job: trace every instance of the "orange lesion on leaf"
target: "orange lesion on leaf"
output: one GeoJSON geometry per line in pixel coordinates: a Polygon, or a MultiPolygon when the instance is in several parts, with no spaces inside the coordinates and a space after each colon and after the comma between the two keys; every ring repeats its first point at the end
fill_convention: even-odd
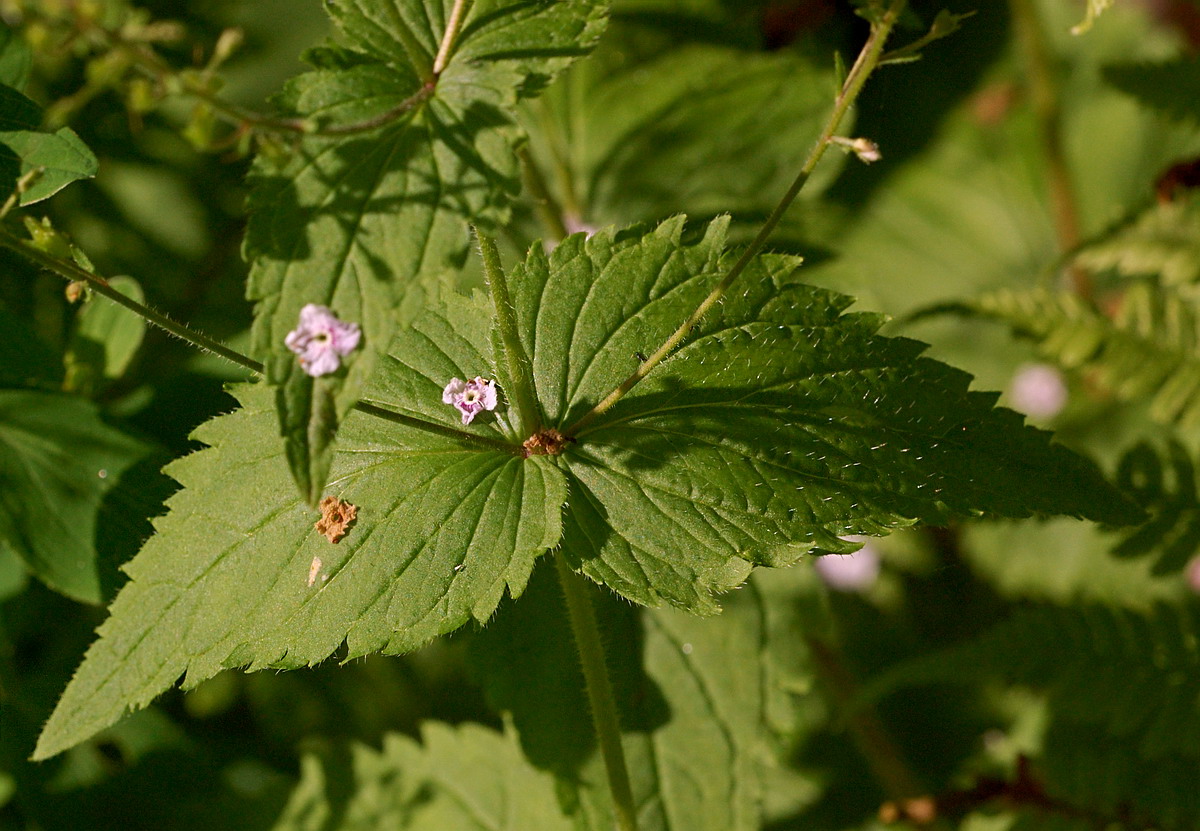
{"type": "Polygon", "coordinates": [[[528,458],[535,455],[559,455],[568,443],[572,443],[576,441],[575,437],[565,436],[556,429],[550,428],[533,435],[523,443],[523,457],[528,458]]]}
{"type": "Polygon", "coordinates": [[[316,530],[327,538],[330,543],[337,543],[346,535],[356,520],[358,507],[350,503],[333,496],[326,496],[320,504],[321,517],[315,524],[316,530]]]}

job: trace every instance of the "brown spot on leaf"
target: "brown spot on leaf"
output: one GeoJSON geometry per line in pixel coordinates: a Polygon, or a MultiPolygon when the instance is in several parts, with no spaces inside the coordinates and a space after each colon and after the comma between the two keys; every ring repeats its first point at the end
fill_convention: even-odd
{"type": "Polygon", "coordinates": [[[536,455],[557,455],[561,453],[566,444],[577,441],[574,437],[565,436],[555,429],[549,428],[533,435],[523,443],[524,451],[522,455],[526,458],[536,455]]]}
{"type": "Polygon", "coordinates": [[[326,496],[320,504],[321,517],[315,524],[316,530],[327,538],[330,543],[337,543],[347,534],[351,526],[355,523],[358,510],[357,506],[333,496],[326,496]]]}

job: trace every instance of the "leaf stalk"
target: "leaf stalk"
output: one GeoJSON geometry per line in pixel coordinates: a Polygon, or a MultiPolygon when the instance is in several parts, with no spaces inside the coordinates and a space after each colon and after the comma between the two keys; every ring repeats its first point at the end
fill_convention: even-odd
{"type": "Polygon", "coordinates": [[[613,406],[672,352],[720,299],[763,247],[809,178],[836,135],[842,121],[860,93],[866,81],[879,65],[884,46],[908,0],[895,0],[872,27],[870,34],[848,74],[837,97],[832,111],[815,145],[797,176],[755,237],[730,269],[690,316],[670,337],[612,392],[564,431],[567,436],[575,437],[595,419],[613,406]]]}
{"type": "Polygon", "coordinates": [[[619,831],[637,831],[637,821],[631,785],[623,750],[617,709],[594,608],[589,595],[590,587],[583,577],[573,571],[561,551],[554,555],[576,645],[580,658],[595,730],[604,762],[619,831]]]}
{"type": "Polygon", "coordinates": [[[148,322],[202,350],[210,352],[258,374],[264,372],[262,364],[176,321],[161,313],[126,296],[112,287],[106,279],[71,262],[44,251],[28,240],[20,238],[4,227],[0,227],[0,245],[20,254],[39,266],[60,275],[70,281],[80,281],[86,283],[92,290],[138,315],[148,322]]]}
{"type": "Polygon", "coordinates": [[[443,72],[448,62],[456,40],[460,31],[465,14],[466,8],[469,4],[469,0],[455,0],[438,52],[435,58],[432,71],[435,78],[443,72]]]}
{"type": "Polygon", "coordinates": [[[495,310],[497,326],[504,354],[501,359],[506,363],[513,390],[504,390],[516,412],[517,422],[514,426],[519,436],[533,435],[542,429],[541,411],[536,395],[531,362],[520,339],[516,311],[509,292],[497,244],[493,238],[475,229],[480,249],[486,280],[495,310]]]}

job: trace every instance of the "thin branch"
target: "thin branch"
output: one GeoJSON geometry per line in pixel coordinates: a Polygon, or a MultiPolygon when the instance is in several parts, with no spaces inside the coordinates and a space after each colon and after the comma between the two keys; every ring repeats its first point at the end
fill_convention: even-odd
{"type": "Polygon", "coordinates": [[[457,440],[463,443],[476,445],[492,450],[499,450],[515,456],[523,456],[523,447],[501,440],[465,432],[455,428],[427,421],[401,413],[383,406],[376,402],[361,400],[354,405],[356,410],[388,421],[457,440]]]}
{"type": "MultiPolygon", "coordinates": [[[[858,706],[845,713],[846,725],[876,778],[890,799],[903,800],[916,797],[923,792],[923,788],[875,711],[868,706],[858,706]]],[[[810,634],[805,642],[813,658],[813,663],[828,692],[828,699],[838,708],[845,708],[860,697],[857,683],[835,649],[824,641],[810,634]]]]}
{"type": "MultiPolygon", "coordinates": [[[[1046,167],[1048,194],[1059,250],[1063,253],[1075,250],[1080,244],[1082,236],[1077,193],[1072,179],[1066,155],[1063,135],[1059,83],[1050,48],[1037,8],[1033,0],[1010,0],[1011,14],[1019,43],[1024,53],[1032,107],[1037,120],[1046,167]]],[[[1069,266],[1066,272],[1075,291],[1083,299],[1090,300],[1093,292],[1090,278],[1085,270],[1077,266],[1069,266]]]]}
{"type": "Polygon", "coordinates": [[[135,313],[150,323],[179,338],[201,349],[217,355],[258,374],[264,372],[262,364],[182,324],[172,320],[165,315],[126,296],[112,287],[106,279],[87,270],[70,261],[64,260],[38,248],[32,241],[18,237],[0,225],[0,244],[27,258],[39,266],[62,276],[68,280],[84,282],[97,293],[135,313]]]}
{"type": "Polygon", "coordinates": [[[205,82],[205,74],[175,69],[146,44],[128,39],[118,30],[110,29],[93,20],[82,33],[99,38],[110,49],[118,50],[132,61],[134,68],[152,80],[169,89],[173,87],[207,104],[217,116],[236,127],[247,127],[269,133],[284,133],[297,135],[337,137],[369,132],[404,117],[432,98],[436,85],[436,75],[431,75],[414,94],[385,112],[360,121],[345,124],[323,125],[308,117],[284,117],[265,114],[231,102],[219,96],[205,82]]]}
{"type": "MultiPolygon", "coordinates": [[[[42,268],[58,274],[70,281],[86,283],[92,290],[132,312],[148,322],[202,350],[215,354],[260,376],[263,374],[263,364],[212,339],[125,295],[113,288],[105,278],[79,266],[75,263],[55,256],[37,247],[32,241],[20,238],[4,227],[0,225],[0,245],[20,254],[42,268]]],[[[451,427],[427,421],[389,409],[376,402],[359,401],[356,405],[356,409],[372,416],[460,441],[521,456],[524,448],[520,445],[470,433],[451,427]]]]}
{"type": "Polygon", "coordinates": [[[576,436],[592,421],[614,405],[675,349],[717,302],[759,252],[811,175],[868,78],[877,66],[886,41],[906,4],[906,0],[894,0],[872,30],[855,63],[848,74],[829,118],[816,144],[798,175],[756,236],[728,272],[683,324],[621,384],[564,432],[569,436],[576,436]]]}

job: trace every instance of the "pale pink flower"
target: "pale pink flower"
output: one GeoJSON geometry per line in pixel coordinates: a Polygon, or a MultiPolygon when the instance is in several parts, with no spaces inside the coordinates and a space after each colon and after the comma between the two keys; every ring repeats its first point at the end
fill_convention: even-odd
{"type": "Polygon", "coordinates": [[[306,373],[314,377],[325,375],[334,372],[340,367],[342,358],[358,347],[361,337],[361,330],[357,324],[340,321],[326,305],[308,304],[301,309],[298,327],[286,336],[285,343],[290,350],[299,356],[299,362],[306,373]]]}
{"type": "Polygon", "coordinates": [[[444,389],[442,399],[444,403],[452,405],[460,411],[463,425],[469,424],[478,413],[484,410],[492,411],[496,408],[498,399],[494,380],[485,380],[478,376],[470,381],[464,381],[456,377],[451,380],[444,389]]]}
{"type": "MultiPolygon", "coordinates": [[[[830,588],[836,591],[851,592],[865,592],[875,584],[880,572],[880,557],[874,545],[868,542],[856,552],[844,555],[830,554],[817,557],[814,562],[814,567],[822,581],[830,588]]],[[[863,537],[854,536],[845,538],[851,541],[864,541],[863,537]]]]}
{"type": "Polygon", "coordinates": [[[1200,557],[1196,557],[1190,561],[1185,570],[1186,581],[1190,590],[1194,593],[1200,594],[1200,557]]]}
{"type": "Polygon", "coordinates": [[[1019,368],[1012,380],[1009,392],[1012,405],[1017,410],[1037,419],[1049,419],[1058,414],[1066,405],[1068,398],[1068,388],[1061,372],[1053,366],[1042,364],[1028,364],[1019,368]]]}

